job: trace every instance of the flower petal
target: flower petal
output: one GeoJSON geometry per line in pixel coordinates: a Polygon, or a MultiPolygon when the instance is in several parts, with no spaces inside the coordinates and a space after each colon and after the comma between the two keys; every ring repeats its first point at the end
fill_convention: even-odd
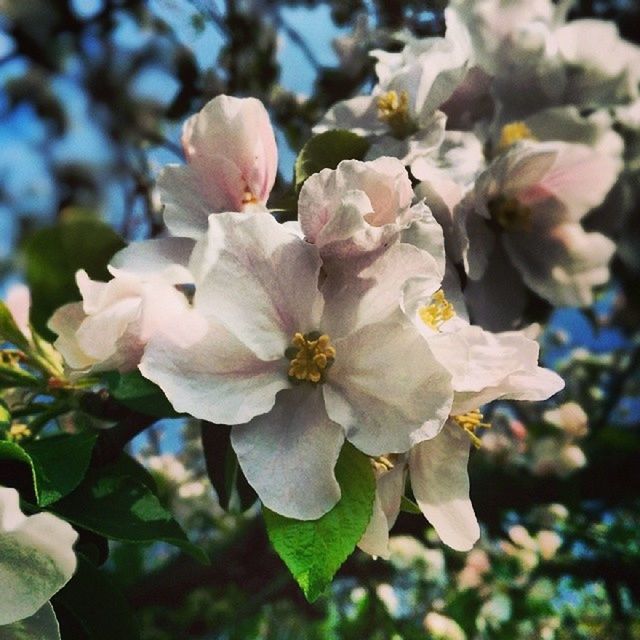
{"type": "Polygon", "coordinates": [[[314,520],[328,512],[340,499],[340,488],[335,478],[334,469],[344,438],[343,430],[328,418],[320,389],[302,385],[279,393],[274,407],[271,412],[253,419],[247,424],[235,426],[231,433],[231,441],[245,476],[264,504],[270,509],[284,516],[301,520],[314,520]]]}
{"type": "Polygon", "coordinates": [[[451,378],[446,369],[439,364],[431,352],[425,339],[409,321],[391,320],[369,325],[334,343],[337,353],[335,362],[329,372],[324,390],[329,417],[344,427],[348,440],[368,455],[380,455],[392,452],[405,452],[414,444],[437,434],[448,415],[452,400],[451,378]]]}
{"type": "Polygon", "coordinates": [[[260,359],[231,333],[220,325],[211,322],[207,333],[201,341],[188,348],[182,348],[160,336],[150,341],[139,366],[141,373],[147,378],[158,384],[176,410],[216,423],[231,424],[240,424],[271,410],[275,401],[276,393],[289,386],[286,362],[283,358],[273,361],[264,361],[260,359]]]}
{"type": "Polygon", "coordinates": [[[448,421],[437,437],[419,444],[411,450],[409,462],[411,485],[418,504],[424,515],[432,525],[443,542],[455,550],[464,551],[470,550],[479,537],[479,526],[469,496],[469,480],[467,470],[470,442],[463,430],[448,421]]]}
{"type": "MultiPolygon", "coordinates": [[[[210,216],[210,230],[203,242],[214,242],[217,248],[216,258],[207,270],[193,265],[194,272],[202,274],[196,285],[194,306],[202,314],[216,319],[263,360],[272,360],[282,357],[295,331],[304,333],[318,329],[322,301],[317,287],[320,261],[316,248],[306,243],[276,222],[271,215],[262,213],[237,215],[232,213],[223,213],[210,216]]],[[[206,255],[198,247],[194,255],[206,255]]]]}
{"type": "Polygon", "coordinates": [[[17,490],[0,487],[0,583],[2,590],[0,601],[0,625],[8,624],[27,617],[35,613],[59,590],[68,582],[76,568],[76,558],[73,549],[77,534],[68,523],[49,513],[41,513],[28,517],[24,516],[19,509],[17,490]]]}

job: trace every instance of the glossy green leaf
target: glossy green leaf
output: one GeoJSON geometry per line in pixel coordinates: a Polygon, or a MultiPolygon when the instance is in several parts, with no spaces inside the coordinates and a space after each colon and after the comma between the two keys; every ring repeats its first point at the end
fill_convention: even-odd
{"type": "Polygon", "coordinates": [[[50,337],[51,333],[46,327],[47,320],[57,308],[66,303],[81,299],[75,281],[75,272],[80,269],[85,269],[92,278],[102,280],[111,279],[106,267],[115,252],[124,247],[124,241],[107,225],[98,219],[86,214],[69,215],[54,226],[38,230],[27,239],[23,246],[25,257],[25,273],[32,297],[31,320],[36,329],[46,337],[50,337]]]}
{"type": "Polygon", "coordinates": [[[98,569],[82,556],[78,555],[78,568],[73,578],[53,599],[55,607],[64,610],[60,613],[71,615],[84,631],[90,640],[138,640],[140,636],[131,608],[123,595],[113,584],[104,571],[98,569]]]}
{"type": "Polygon", "coordinates": [[[36,494],[39,506],[46,506],[58,500],[71,492],[80,484],[88,469],[97,434],[88,432],[73,435],[63,434],[25,443],[23,447],[29,456],[34,470],[36,483],[36,494]]]}
{"type": "Polygon", "coordinates": [[[176,417],[180,415],[173,408],[160,388],[154,383],[142,376],[139,371],[135,370],[127,373],[109,372],[105,377],[111,395],[121,404],[137,412],[159,418],[166,417],[176,417]]]}
{"type": "Polygon", "coordinates": [[[207,557],[203,550],[190,542],[182,529],[150,489],[148,483],[127,470],[129,466],[126,456],[113,464],[90,470],[81,484],[69,495],[51,506],[51,510],[70,522],[111,539],[141,543],[163,541],[180,548],[202,562],[207,562],[207,557]]]}
{"type": "Polygon", "coordinates": [[[331,130],[312,137],[301,150],[295,162],[295,184],[296,192],[299,192],[305,180],[311,175],[325,168],[335,169],[340,161],[347,159],[363,160],[370,146],[367,140],[356,134],[346,130],[331,130]]]}
{"type": "Polygon", "coordinates": [[[319,519],[312,521],[300,521],[287,518],[264,508],[263,512],[270,541],[295,578],[309,601],[317,599],[324,591],[341,565],[353,551],[366,529],[372,514],[375,491],[375,480],[369,458],[347,443],[342,450],[335,469],[336,477],[341,487],[342,497],[333,509],[319,519]]]}

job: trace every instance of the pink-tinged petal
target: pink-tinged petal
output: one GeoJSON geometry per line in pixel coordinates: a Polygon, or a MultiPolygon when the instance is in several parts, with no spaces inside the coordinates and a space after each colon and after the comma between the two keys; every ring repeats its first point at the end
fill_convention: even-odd
{"type": "Polygon", "coordinates": [[[435,436],[448,416],[452,400],[451,377],[444,367],[437,362],[423,337],[413,325],[401,319],[397,321],[385,321],[366,326],[345,338],[335,341],[336,359],[328,374],[324,390],[328,415],[344,428],[348,440],[365,453],[376,456],[392,452],[403,452],[419,441],[435,436]]]}
{"type": "Polygon", "coordinates": [[[375,498],[372,517],[370,522],[358,545],[360,549],[373,556],[377,556],[388,559],[390,554],[388,545],[389,541],[389,532],[397,519],[400,509],[401,501],[404,491],[407,470],[406,461],[402,459],[397,461],[391,469],[378,474],[375,498]]]}
{"type": "Polygon", "coordinates": [[[402,163],[395,158],[382,157],[370,162],[351,160],[342,161],[335,170],[325,169],[309,177],[302,188],[299,199],[299,219],[301,227],[308,241],[318,246],[323,255],[351,256],[374,250],[389,243],[399,231],[409,225],[416,216],[410,205],[413,197],[410,180],[402,163]]]}
{"type": "Polygon", "coordinates": [[[15,283],[9,287],[6,297],[6,305],[10,311],[17,325],[23,334],[28,338],[31,334],[29,326],[29,316],[31,301],[30,288],[21,283],[15,283]]]}
{"type": "Polygon", "coordinates": [[[439,288],[442,275],[437,260],[426,252],[412,245],[401,243],[392,246],[380,254],[369,255],[334,265],[323,284],[322,288],[325,298],[325,309],[321,325],[323,331],[327,332],[333,337],[341,337],[367,325],[381,321],[397,313],[403,300],[403,289],[410,278],[419,278],[424,287],[435,290],[439,288]]]}
{"type": "Polygon", "coordinates": [[[183,130],[182,143],[188,163],[197,178],[198,188],[213,211],[242,211],[249,200],[264,204],[273,186],[277,170],[277,147],[267,111],[259,100],[252,98],[238,98],[220,95],[206,104],[200,112],[187,120],[183,130]]]}
{"type": "MultiPolygon", "coordinates": [[[[216,242],[216,259],[197,283],[194,305],[203,315],[215,318],[262,359],[273,360],[282,357],[294,334],[318,330],[322,300],[317,288],[320,260],[316,248],[303,241],[277,223],[270,215],[221,213],[210,217],[209,238],[216,242]]],[[[198,255],[206,257],[206,251],[200,252],[197,248],[198,255]]]]}
{"type": "Polygon", "coordinates": [[[411,450],[409,462],[411,484],[414,495],[421,510],[444,543],[458,551],[468,551],[479,538],[479,526],[469,496],[469,480],[467,470],[470,445],[470,441],[462,429],[452,422],[447,422],[441,432],[433,439],[420,443],[411,450]]]}
{"type": "Polygon", "coordinates": [[[557,151],[555,162],[545,176],[522,193],[519,199],[525,204],[547,197],[552,196],[561,201],[566,209],[567,220],[578,221],[589,211],[601,203],[616,181],[622,167],[621,159],[607,155],[601,154],[586,145],[562,143],[547,143],[556,147],[557,151]]]}
{"type": "Polygon", "coordinates": [[[195,174],[189,166],[168,165],[161,172],[157,179],[157,186],[160,191],[160,197],[164,208],[163,217],[165,225],[173,235],[182,237],[197,238],[206,231],[208,223],[208,215],[215,210],[205,199],[199,188],[195,174]]]}
{"type": "Polygon", "coordinates": [[[90,367],[95,363],[95,359],[89,356],[80,348],[76,336],[76,332],[86,317],[82,307],[82,303],[78,302],[65,305],[56,310],[48,322],[48,328],[58,336],[54,343],[55,348],[61,353],[66,364],[73,369],[85,369],[90,367]]]}
{"type": "Polygon", "coordinates": [[[593,287],[607,282],[609,278],[608,264],[615,250],[615,244],[603,235],[595,232],[585,232],[578,223],[569,223],[556,226],[548,230],[546,234],[529,234],[522,232],[503,234],[503,245],[512,262],[519,271],[526,285],[539,295],[556,305],[585,306],[593,302],[593,287]]]}
{"type": "Polygon", "coordinates": [[[204,339],[186,348],[182,348],[162,336],[152,339],[147,346],[139,366],[141,373],[160,387],[176,410],[216,423],[231,424],[242,424],[256,416],[270,411],[274,404],[277,392],[289,386],[287,375],[287,363],[284,359],[268,362],[262,361],[232,334],[221,326],[211,323],[204,339]]]}
{"type": "Polygon", "coordinates": [[[267,414],[256,417],[247,424],[235,426],[231,433],[231,442],[245,476],[266,507],[284,516],[301,520],[314,520],[328,512],[340,499],[340,488],[335,478],[334,469],[344,438],[343,430],[327,416],[320,389],[302,385],[279,393],[272,411],[267,414]]]}
{"type": "Polygon", "coordinates": [[[109,268],[112,274],[129,274],[143,278],[158,278],[170,284],[187,284],[193,282],[193,277],[188,268],[189,259],[195,244],[193,240],[189,238],[167,237],[132,243],[114,255],[110,262],[109,268]]]}

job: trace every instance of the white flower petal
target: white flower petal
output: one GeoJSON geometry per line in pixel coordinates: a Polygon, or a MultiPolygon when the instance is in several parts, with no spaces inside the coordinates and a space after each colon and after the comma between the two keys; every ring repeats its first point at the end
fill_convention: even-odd
{"type": "Polygon", "coordinates": [[[204,339],[188,348],[181,348],[160,336],[150,341],[139,366],[141,373],[159,386],[177,411],[188,413],[198,418],[224,424],[240,424],[271,410],[275,401],[276,393],[289,386],[287,375],[287,363],[284,357],[273,361],[264,361],[260,359],[231,333],[222,326],[211,323],[204,339]]]}
{"type": "Polygon", "coordinates": [[[0,640],[61,640],[59,626],[52,605],[47,602],[34,614],[24,619],[15,622],[9,625],[0,626],[0,640]]]}
{"type": "Polygon", "coordinates": [[[420,443],[411,450],[409,463],[411,483],[414,495],[420,508],[443,542],[455,550],[464,551],[470,550],[479,537],[479,526],[469,496],[469,480],[467,470],[470,442],[463,430],[449,421],[439,434],[433,439],[420,443]]]}
{"type": "Polygon", "coordinates": [[[8,624],[34,614],[59,590],[68,582],[76,568],[76,558],[72,548],[78,536],[70,525],[52,514],[42,512],[26,518],[19,510],[18,495],[15,489],[0,488],[0,582],[2,597],[0,601],[0,625],[8,624]]]}
{"type": "Polygon", "coordinates": [[[214,210],[205,200],[198,188],[197,180],[190,167],[177,165],[168,165],[162,171],[158,177],[156,182],[164,208],[163,217],[165,225],[173,235],[182,237],[197,238],[206,231],[208,216],[214,210]]]}
{"type": "MultiPolygon", "coordinates": [[[[318,329],[321,307],[321,297],[317,288],[320,261],[316,248],[300,239],[277,223],[269,214],[244,214],[223,213],[210,216],[210,230],[207,237],[216,238],[222,242],[215,261],[197,283],[194,307],[205,316],[215,318],[263,360],[272,360],[282,357],[295,332],[307,333],[318,329]]],[[[201,270],[193,266],[196,273],[201,270]]]]}
{"type": "Polygon", "coordinates": [[[324,390],[328,415],[345,429],[348,440],[362,451],[370,455],[407,451],[414,443],[436,435],[448,415],[452,399],[450,376],[435,359],[422,335],[407,321],[388,321],[368,325],[347,337],[334,342],[337,354],[334,365],[329,371],[324,390]]]}
{"type": "Polygon", "coordinates": [[[132,243],[114,255],[110,262],[110,270],[112,274],[126,273],[145,278],[158,278],[170,284],[187,284],[193,282],[193,277],[188,269],[189,259],[195,243],[189,238],[180,238],[168,237],[132,243]]]}
{"type": "Polygon", "coordinates": [[[302,385],[292,389],[279,392],[274,409],[269,413],[255,418],[247,424],[235,426],[231,433],[231,442],[245,476],[264,504],[270,509],[284,516],[301,520],[314,520],[328,512],[340,499],[340,488],[335,478],[334,469],[344,438],[343,430],[327,416],[320,389],[302,385]]]}

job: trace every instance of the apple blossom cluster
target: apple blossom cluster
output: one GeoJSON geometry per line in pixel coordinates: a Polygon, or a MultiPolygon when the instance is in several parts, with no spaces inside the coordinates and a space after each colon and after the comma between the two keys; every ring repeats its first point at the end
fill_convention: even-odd
{"type": "Polygon", "coordinates": [[[61,307],[49,321],[71,378],[115,370],[124,373],[136,370],[159,387],[176,411],[204,421],[206,430],[231,426],[231,444],[243,474],[268,511],[299,521],[316,521],[336,507],[343,493],[335,468],[346,442],[368,459],[377,484],[371,514],[358,546],[374,556],[389,557],[389,532],[399,513],[408,482],[417,506],[447,546],[468,551],[480,535],[470,499],[467,466],[470,448],[481,444],[484,405],[498,399],[544,401],[564,387],[560,376],[538,365],[538,345],[524,324],[527,303],[540,297],[552,305],[586,306],[609,276],[608,263],[617,245],[598,228],[621,228],[625,212],[615,191],[627,189],[630,173],[624,166],[625,140],[613,130],[619,113],[638,99],[638,50],[620,39],[609,24],[593,21],[564,22],[563,3],[476,1],[455,0],[446,12],[446,37],[408,40],[400,53],[374,51],[377,81],[370,93],[336,104],[317,125],[315,141],[331,153],[331,134],[348,132],[366,143],[367,154],[347,153],[301,178],[294,219],[287,220],[267,206],[277,173],[277,146],[267,112],[258,99],[217,96],[184,123],[182,141],[186,164],[165,166],[157,181],[167,233],[159,238],[133,243],[112,258],[109,282],[95,282],[82,270],[76,275],[82,301],[61,307]],[[604,61],[592,48],[606,37],[614,53],[604,61]]]}
{"type": "Polygon", "coordinates": [[[414,195],[408,172],[400,159],[384,155],[369,161],[347,160],[311,175],[300,189],[297,221],[281,224],[265,207],[277,164],[273,131],[259,101],[218,96],[184,125],[183,140],[187,165],[166,167],[159,180],[169,236],[132,244],[112,258],[110,282],[94,282],[82,271],[76,277],[84,301],[64,306],[54,314],[49,326],[59,335],[56,345],[76,376],[114,369],[124,372],[136,369],[159,386],[176,410],[211,423],[207,429],[231,424],[231,442],[245,477],[268,509],[294,520],[316,520],[331,510],[342,497],[334,469],[345,440],[370,459],[378,483],[370,522],[359,546],[374,555],[388,556],[388,532],[398,514],[407,475],[418,505],[446,544],[468,550],[480,534],[469,498],[466,468],[470,445],[480,443],[476,431],[484,425],[479,407],[498,398],[542,400],[564,386],[559,376],[538,366],[538,345],[523,332],[492,333],[470,323],[456,272],[448,267],[442,228],[422,199],[414,195]]]}

